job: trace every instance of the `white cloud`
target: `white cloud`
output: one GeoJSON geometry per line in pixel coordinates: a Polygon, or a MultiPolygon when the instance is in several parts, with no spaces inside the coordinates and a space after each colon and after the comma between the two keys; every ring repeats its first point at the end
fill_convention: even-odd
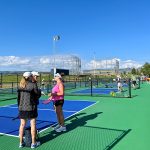
{"type": "MultiPolygon", "coordinates": [[[[41,56],[27,57],[9,56],[0,56],[0,71],[29,71],[33,70],[38,71],[50,71],[51,68],[50,63],[52,64],[53,62],[51,61],[53,61],[51,56],[41,56]]],[[[103,68],[104,70],[107,66],[107,68],[111,68],[112,67],[112,63],[114,63],[116,59],[119,61],[120,67],[118,68],[137,68],[142,66],[143,64],[136,61],[130,60],[125,60],[123,61],[117,58],[112,58],[114,59],[106,60],[99,60],[101,61],[93,60],[89,61],[85,60],[82,60],[82,69],[98,69],[103,68]]],[[[59,60],[55,60],[57,61],[61,61],[61,57],[59,60]]],[[[66,67],[67,69],[67,66],[66,67]]]]}
{"type": "Polygon", "coordinates": [[[127,68],[138,68],[142,66],[143,64],[144,63],[132,60],[124,60],[124,61],[118,58],[112,58],[114,59],[104,60],[93,60],[89,61],[83,60],[82,63],[83,68],[88,70],[91,69],[107,69],[105,68],[109,69],[114,67],[114,65],[113,65],[117,59],[119,62],[119,67],[120,69],[127,68]]]}
{"type": "Polygon", "coordinates": [[[10,66],[14,65],[12,66],[24,64],[29,64],[30,60],[28,58],[24,58],[13,56],[0,56],[0,66],[10,66]]]}
{"type": "Polygon", "coordinates": [[[50,63],[50,59],[45,57],[41,57],[43,58],[40,58],[40,63],[42,64],[46,64],[50,63]]]}
{"type": "Polygon", "coordinates": [[[125,61],[120,61],[120,68],[138,68],[142,67],[143,63],[140,63],[136,61],[132,60],[127,60],[125,61]]]}
{"type": "Polygon", "coordinates": [[[45,56],[37,57],[38,56],[30,57],[26,57],[10,56],[0,56],[0,71],[29,71],[33,70],[38,71],[50,71],[49,64],[50,60],[51,59],[45,56]]]}

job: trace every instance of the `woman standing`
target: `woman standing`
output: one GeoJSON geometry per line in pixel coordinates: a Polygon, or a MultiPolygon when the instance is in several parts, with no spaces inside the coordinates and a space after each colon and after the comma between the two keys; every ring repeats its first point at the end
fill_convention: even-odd
{"type": "Polygon", "coordinates": [[[52,101],[53,101],[54,108],[56,112],[58,123],[58,125],[53,129],[57,132],[67,131],[66,130],[66,126],[64,124],[64,116],[62,108],[64,103],[64,86],[61,75],[58,72],[56,75],[55,73],[54,80],[56,81],[56,85],[53,87],[52,91],[53,92],[48,95],[50,96],[52,101]]]}
{"type": "Polygon", "coordinates": [[[22,148],[24,145],[23,137],[25,125],[26,125],[27,120],[30,120],[31,132],[32,141],[31,148],[35,148],[39,145],[38,144],[36,141],[36,119],[38,115],[37,108],[38,93],[38,89],[37,84],[32,82],[32,77],[30,72],[25,72],[20,82],[18,90],[18,104],[19,112],[20,124],[19,133],[20,141],[19,148],[22,148]]]}

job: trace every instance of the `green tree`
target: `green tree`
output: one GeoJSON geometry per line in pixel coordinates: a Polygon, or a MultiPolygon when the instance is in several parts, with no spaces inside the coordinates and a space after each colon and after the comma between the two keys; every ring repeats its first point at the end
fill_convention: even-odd
{"type": "Polygon", "coordinates": [[[136,75],[136,69],[134,67],[131,71],[132,74],[135,75],[136,75]]]}
{"type": "Polygon", "coordinates": [[[148,75],[150,78],[150,64],[146,62],[141,69],[141,71],[144,75],[148,75]]]}
{"type": "Polygon", "coordinates": [[[140,73],[140,72],[137,68],[136,73],[138,76],[140,73]]]}

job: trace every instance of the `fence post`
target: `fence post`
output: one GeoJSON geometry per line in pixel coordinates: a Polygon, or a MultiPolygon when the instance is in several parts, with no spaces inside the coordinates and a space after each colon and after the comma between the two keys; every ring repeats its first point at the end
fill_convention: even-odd
{"type": "Polygon", "coordinates": [[[2,74],[1,72],[1,77],[0,86],[2,89],[2,81],[3,83],[2,78],[2,74]]]}
{"type": "Polygon", "coordinates": [[[91,97],[93,95],[92,86],[92,78],[90,78],[91,88],[91,97]]]}
{"type": "Polygon", "coordinates": [[[128,83],[129,81],[129,98],[131,98],[131,80],[130,77],[128,83]]]}
{"type": "Polygon", "coordinates": [[[40,75],[40,88],[41,86],[41,82],[42,78],[41,80],[42,76],[41,78],[41,72],[40,75]]]}
{"type": "Polygon", "coordinates": [[[76,88],[76,80],[75,82],[75,90],[76,88]]]}
{"type": "Polygon", "coordinates": [[[48,81],[50,84],[50,73],[47,75],[49,75],[48,77],[48,81]]]}
{"type": "Polygon", "coordinates": [[[12,95],[13,93],[13,86],[14,86],[12,81],[12,95]]]}
{"type": "Polygon", "coordinates": [[[17,89],[18,87],[18,73],[17,75],[17,89]]]}
{"type": "Polygon", "coordinates": [[[96,79],[97,81],[97,88],[98,86],[98,79],[96,79]]]}
{"type": "Polygon", "coordinates": [[[80,80],[80,88],[81,86],[81,78],[80,80]]]}
{"type": "Polygon", "coordinates": [[[139,76],[138,79],[139,90],[141,86],[140,85],[141,82],[139,81],[141,81],[139,76]]]}
{"type": "Polygon", "coordinates": [[[77,86],[77,78],[74,78],[75,84],[75,89],[77,86]]]}
{"type": "Polygon", "coordinates": [[[47,92],[49,95],[50,90],[49,86],[50,88],[50,82],[45,86],[47,86],[46,90],[47,88],[47,92]]]}

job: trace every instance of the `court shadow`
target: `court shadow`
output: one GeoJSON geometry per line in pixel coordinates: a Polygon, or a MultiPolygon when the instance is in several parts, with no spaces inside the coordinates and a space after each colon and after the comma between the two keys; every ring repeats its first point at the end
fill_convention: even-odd
{"type": "Polygon", "coordinates": [[[102,112],[98,112],[93,114],[83,116],[79,118],[77,114],[77,117],[75,114],[74,118],[75,117],[74,119],[70,119],[70,121],[71,123],[67,125],[67,132],[76,128],[77,127],[86,125],[86,124],[88,120],[92,120],[96,118],[98,115],[104,113],[102,112]]]}
{"type": "Polygon", "coordinates": [[[76,114],[66,119],[65,120],[65,121],[69,121],[77,119],[81,116],[87,114],[85,113],[78,113],[80,114],[76,114]]]}
{"type": "Polygon", "coordinates": [[[71,131],[72,130],[73,130],[78,127],[86,125],[86,124],[88,120],[92,120],[96,118],[98,115],[102,113],[103,112],[99,112],[91,114],[87,115],[84,114],[87,114],[85,113],[80,113],[73,116],[67,119],[68,123],[69,122],[66,126],[67,130],[66,132],[57,133],[57,132],[53,130],[54,131],[51,131],[44,133],[45,134],[41,136],[40,139],[41,144],[43,144],[61,135],[62,134],[64,134],[71,131]],[[85,116],[82,116],[81,118],[81,115],[86,115],[85,116]],[[80,116],[80,119],[79,117],[80,116]]]}

